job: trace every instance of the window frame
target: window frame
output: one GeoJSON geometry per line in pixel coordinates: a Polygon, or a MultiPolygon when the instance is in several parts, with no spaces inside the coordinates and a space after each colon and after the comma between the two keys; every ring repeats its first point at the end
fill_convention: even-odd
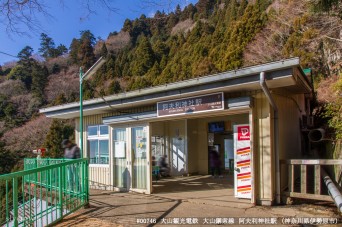
{"type": "Polygon", "coordinates": [[[100,160],[101,156],[100,155],[100,141],[107,141],[108,143],[108,163],[90,163],[90,159],[89,162],[89,166],[95,167],[97,166],[101,166],[101,167],[110,165],[110,143],[109,139],[110,129],[108,125],[104,125],[100,124],[102,125],[88,125],[87,128],[87,152],[89,160],[90,158],[90,141],[97,141],[97,153],[95,153],[95,158],[98,160],[100,160]],[[88,130],[91,127],[96,127],[97,129],[97,135],[89,135],[88,130]],[[102,127],[104,126],[108,127],[108,134],[100,134],[100,128],[102,127]]]}

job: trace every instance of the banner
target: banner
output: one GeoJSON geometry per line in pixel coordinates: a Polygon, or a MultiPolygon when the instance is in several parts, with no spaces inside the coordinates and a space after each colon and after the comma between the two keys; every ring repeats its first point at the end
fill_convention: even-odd
{"type": "Polygon", "coordinates": [[[235,166],[234,164],[235,170],[235,188],[235,197],[242,198],[247,198],[251,199],[252,188],[251,167],[251,156],[250,129],[249,125],[234,125],[234,152],[235,166]]]}

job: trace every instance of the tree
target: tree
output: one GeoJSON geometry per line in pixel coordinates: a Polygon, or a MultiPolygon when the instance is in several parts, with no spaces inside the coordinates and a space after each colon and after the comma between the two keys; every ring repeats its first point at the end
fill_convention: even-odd
{"type": "Polygon", "coordinates": [[[61,44],[56,48],[55,49],[55,44],[52,38],[50,38],[47,34],[43,33],[41,35],[41,41],[39,50],[38,50],[45,59],[54,58],[62,55],[66,53],[67,53],[67,48],[64,46],[66,45],[61,44]]]}
{"type": "Polygon", "coordinates": [[[55,44],[52,38],[50,38],[47,34],[43,33],[41,35],[41,41],[39,50],[38,50],[45,59],[53,57],[55,57],[55,44]]]}
{"type": "Polygon", "coordinates": [[[10,173],[12,169],[17,162],[16,157],[15,159],[14,154],[6,149],[5,150],[5,145],[1,140],[0,142],[0,175],[10,173]]]}
{"type": "Polygon", "coordinates": [[[81,65],[87,69],[91,67],[95,61],[95,57],[94,50],[93,46],[94,46],[96,40],[94,36],[89,30],[84,30],[86,31],[81,31],[80,34],[81,35],[80,39],[73,39],[71,44],[70,47],[70,52],[69,54],[71,63],[81,65]]]}
{"type": "Polygon", "coordinates": [[[44,144],[44,145],[48,150],[48,151],[47,155],[52,158],[59,158],[63,157],[63,150],[61,146],[61,142],[65,139],[70,139],[74,132],[74,128],[65,122],[63,121],[54,119],[47,134],[44,144]]]}
{"type": "Polygon", "coordinates": [[[85,70],[89,69],[93,64],[95,61],[95,56],[94,52],[93,47],[90,40],[84,40],[81,44],[81,45],[78,52],[79,63],[85,68],[85,70]]]}
{"type": "Polygon", "coordinates": [[[7,75],[7,79],[18,80],[23,81],[26,87],[26,88],[30,89],[32,81],[32,78],[30,72],[30,68],[28,69],[23,66],[24,65],[19,64],[12,68],[9,74],[7,75]]]}
{"type": "Polygon", "coordinates": [[[55,49],[56,53],[55,56],[58,57],[56,56],[61,56],[67,53],[68,51],[67,47],[65,45],[61,44],[55,49]]]}
{"type": "Polygon", "coordinates": [[[106,57],[108,53],[108,50],[107,50],[105,42],[103,42],[100,53],[102,55],[100,56],[106,57]]]}
{"type": "Polygon", "coordinates": [[[44,101],[44,89],[47,83],[48,71],[46,67],[43,67],[38,64],[35,64],[32,71],[32,84],[31,88],[33,95],[37,98],[42,102],[44,101]]]}
{"type": "Polygon", "coordinates": [[[313,8],[316,12],[326,12],[330,13],[334,12],[335,13],[342,19],[342,2],[339,0],[310,0],[310,2],[313,8]]]}
{"type": "Polygon", "coordinates": [[[75,38],[74,38],[71,43],[69,48],[70,52],[69,51],[69,56],[71,63],[76,64],[78,64],[78,53],[80,45],[80,40],[75,38]]]}
{"type": "Polygon", "coordinates": [[[32,47],[28,46],[26,46],[18,53],[17,57],[19,58],[19,64],[23,64],[27,63],[31,61],[31,57],[33,53],[33,51],[32,47]]]}
{"type": "Polygon", "coordinates": [[[149,41],[146,36],[140,36],[138,40],[138,45],[136,49],[134,54],[134,58],[132,62],[133,63],[132,72],[134,76],[141,76],[143,75],[153,66],[154,62],[154,54],[151,45],[149,41]]]}
{"type": "Polygon", "coordinates": [[[120,92],[121,91],[121,87],[119,81],[115,81],[117,80],[111,82],[107,92],[109,94],[116,94],[120,92]]]}

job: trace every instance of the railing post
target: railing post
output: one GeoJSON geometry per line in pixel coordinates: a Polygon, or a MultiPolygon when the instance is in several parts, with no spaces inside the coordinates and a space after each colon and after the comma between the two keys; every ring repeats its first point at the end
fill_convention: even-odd
{"type": "Polygon", "coordinates": [[[315,176],[315,194],[316,194],[320,195],[321,193],[321,169],[320,165],[315,165],[314,178],[315,176]]]}
{"type": "Polygon", "coordinates": [[[289,181],[288,179],[289,183],[289,190],[290,192],[294,192],[294,166],[295,165],[291,164],[289,166],[289,181]]]}
{"type": "Polygon", "coordinates": [[[12,187],[13,193],[13,216],[14,226],[17,227],[18,225],[18,178],[16,177],[14,178],[13,179],[13,189],[12,187]]]}
{"type": "MultiPolygon", "coordinates": [[[[58,172],[59,188],[59,198],[60,212],[60,216],[59,218],[62,218],[63,216],[63,183],[64,179],[63,172],[63,166],[60,166],[58,172]]],[[[58,217],[56,218],[58,219],[58,217]]]]}
{"type": "Polygon", "coordinates": [[[307,166],[302,164],[301,167],[301,193],[306,193],[307,191],[307,166]]]}
{"type": "Polygon", "coordinates": [[[87,208],[89,208],[89,181],[88,177],[89,171],[88,160],[84,160],[86,161],[82,162],[83,164],[83,174],[84,172],[83,177],[84,187],[85,199],[85,203],[84,207],[87,208]]]}

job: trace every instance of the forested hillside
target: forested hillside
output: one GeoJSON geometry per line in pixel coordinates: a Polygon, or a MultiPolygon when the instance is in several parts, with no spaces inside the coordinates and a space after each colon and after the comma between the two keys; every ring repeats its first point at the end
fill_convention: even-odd
{"type": "Polygon", "coordinates": [[[311,68],[314,76],[318,99],[314,113],[335,131],[334,139],[342,139],[341,106],[341,55],[342,47],[341,18],[342,18],[340,1],[260,0],[200,0],[195,5],[191,4],[182,9],[179,5],[171,14],[157,11],[152,19],[142,15],[134,20],[126,20],[121,30],[110,33],[106,39],[96,39],[91,30],[81,31],[79,36],[70,41],[69,49],[65,44],[55,44],[52,38],[45,34],[40,34],[41,46],[37,51],[28,46],[18,53],[18,61],[4,64],[0,69],[0,174],[8,172],[23,158],[31,154],[30,150],[43,146],[48,148],[52,157],[61,156],[59,144],[63,138],[72,137],[73,131],[73,122],[54,121],[38,115],[38,108],[78,101],[79,91],[78,71],[80,66],[85,70],[91,67],[100,56],[105,56],[108,60],[93,77],[84,83],[84,95],[86,99],[168,83],[206,75],[270,61],[297,56],[301,58],[302,66],[311,68]]]}

